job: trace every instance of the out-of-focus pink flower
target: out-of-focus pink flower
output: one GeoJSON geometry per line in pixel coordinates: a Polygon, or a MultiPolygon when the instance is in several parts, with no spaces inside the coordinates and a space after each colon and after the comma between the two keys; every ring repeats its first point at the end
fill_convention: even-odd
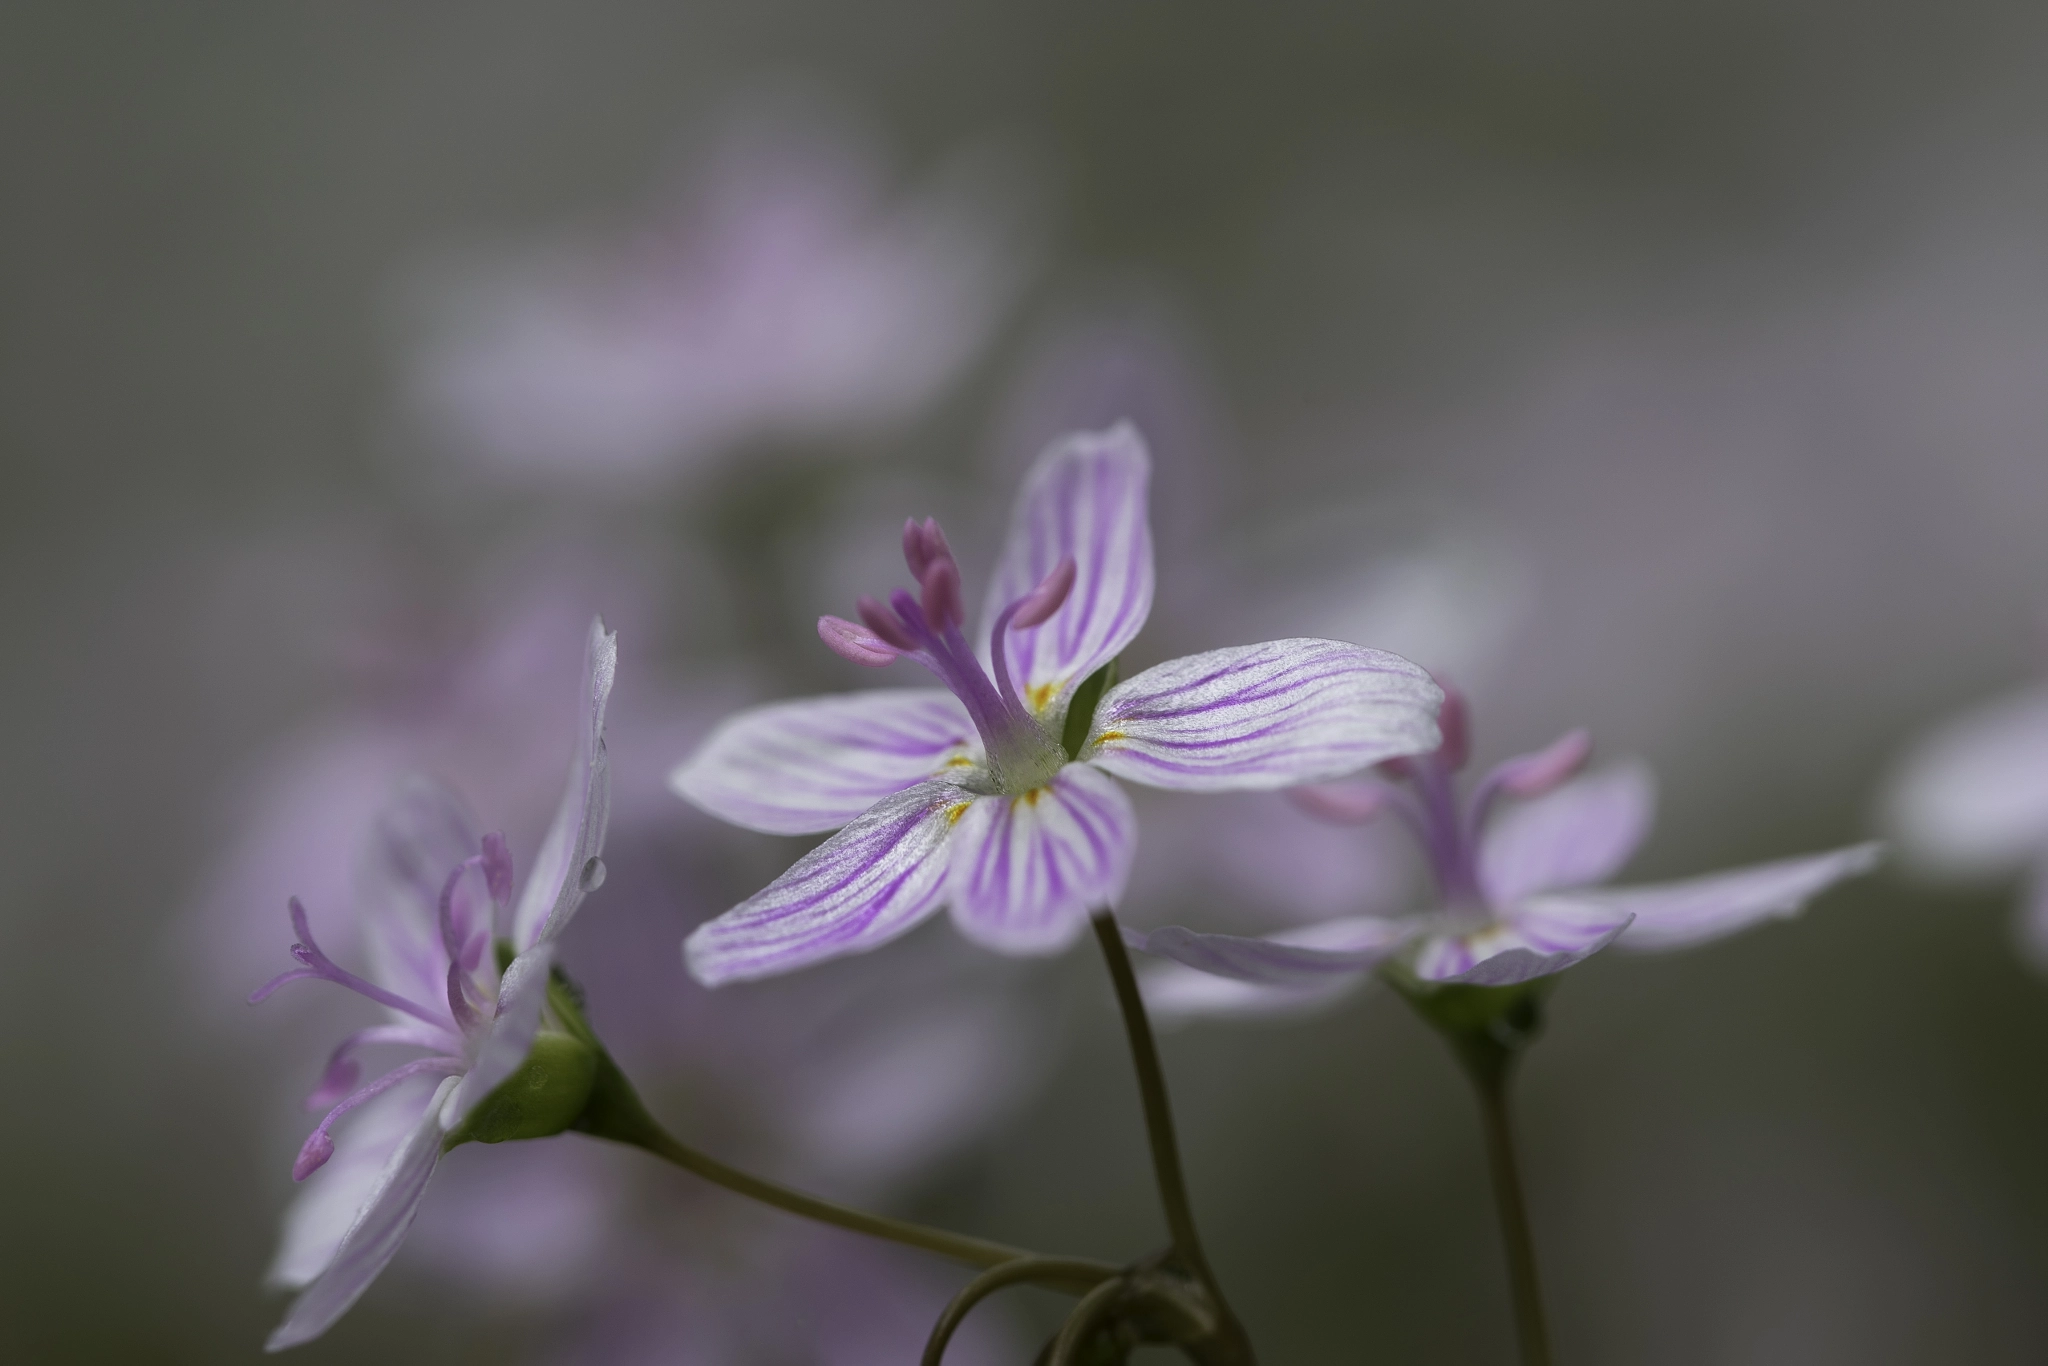
{"type": "Polygon", "coordinates": [[[1025,253],[1013,212],[989,186],[964,176],[944,177],[914,193],[890,197],[874,157],[843,126],[786,118],[736,121],[684,195],[633,238],[576,242],[473,271],[466,283],[450,284],[414,362],[414,386],[426,420],[478,467],[509,477],[575,483],[615,491],[641,490],[758,440],[798,440],[837,450],[915,417],[978,355],[1022,281],[1025,253]]]}
{"type": "Polygon", "coordinates": [[[321,951],[299,900],[290,902],[298,967],[275,978],[250,997],[253,1004],[299,979],[332,981],[385,1008],[387,1022],[351,1033],[335,1051],[309,1104],[329,1111],[302,1148],[292,1174],[303,1182],[328,1164],[338,1150],[332,1127],[357,1108],[380,1101],[380,1122],[344,1134],[355,1154],[290,1215],[272,1280],[303,1290],[267,1346],[275,1351],[315,1339],[352,1306],[402,1245],[448,1138],[526,1061],[540,1034],[557,941],[584,899],[603,879],[602,851],[610,796],[603,718],[616,666],[616,639],[597,622],[590,627],[575,758],[553,824],[537,851],[515,903],[513,858],[502,834],[475,838],[458,800],[435,787],[412,788],[389,814],[381,834],[383,889],[361,927],[371,947],[370,978],[359,977],[321,951]],[[362,1050],[396,1045],[425,1053],[360,1086],[362,1050]],[[513,955],[500,973],[499,944],[510,944],[513,955]],[[418,1095],[429,1078],[440,1082],[429,1097],[418,1095]]]}
{"type": "Polygon", "coordinates": [[[818,630],[828,646],[852,662],[879,667],[906,656],[935,674],[946,690],[885,690],[775,704],[730,719],[673,776],[679,793],[725,820],[775,834],[839,830],[763,891],[692,934],[685,948],[693,973],[708,984],[770,976],[890,942],[948,903],[955,923],[973,941],[1009,954],[1055,953],[1080,934],[1089,913],[1120,899],[1136,843],[1133,810],[1115,777],[1165,789],[1198,792],[1268,790],[1337,776],[1434,745],[1437,689],[1418,666],[1384,652],[1328,640],[1283,640],[1174,659],[1106,689],[1088,716],[1067,717],[1081,683],[1117,657],[1143,627],[1153,599],[1153,564],[1147,505],[1150,459],[1134,428],[1123,426],[1056,442],[1028,475],[984,608],[985,645],[968,644],[959,567],[935,521],[905,525],[904,557],[921,595],[897,591],[887,606],[863,597],[858,622],[823,617],[818,630]]]}
{"type": "Polygon", "coordinates": [[[2036,686],[1999,699],[1944,722],[1920,740],[1904,758],[1886,786],[1883,815],[1908,860],[1933,875],[1955,879],[1986,878],[2027,871],[2029,880],[2017,929],[2022,951],[2036,964],[2048,968],[2048,688],[2036,686]]]}
{"type": "Polygon", "coordinates": [[[1596,887],[1621,869],[1649,830],[1654,799],[1650,775],[1637,764],[1575,778],[1591,751],[1584,731],[1572,731],[1545,749],[1496,765],[1462,801],[1455,782],[1470,753],[1465,705],[1451,692],[1442,711],[1443,744],[1434,754],[1382,764],[1382,776],[1295,789],[1296,800],[1310,813],[1332,822],[1365,824],[1387,816],[1401,820],[1419,841],[1437,885],[1439,906],[1417,916],[1352,916],[1259,938],[1197,933],[1174,925],[1132,939],[1143,948],[1229,985],[1206,982],[1169,970],[1151,980],[1152,999],[1167,1013],[1288,1008],[1324,999],[1394,959],[1425,981],[1505,987],[1562,971],[1615,942],[1646,951],[1680,948],[1722,937],[1772,917],[1793,915],[1821,890],[1874,866],[1880,847],[1871,843],[1664,884],[1613,888],[1596,887]]]}

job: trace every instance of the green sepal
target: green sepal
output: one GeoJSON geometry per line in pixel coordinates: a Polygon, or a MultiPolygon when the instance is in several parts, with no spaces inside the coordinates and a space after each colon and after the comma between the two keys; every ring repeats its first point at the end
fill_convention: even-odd
{"type": "Polygon", "coordinates": [[[1077,686],[1069,702],[1062,729],[1062,745],[1070,762],[1077,761],[1091,731],[1093,719],[1101,698],[1118,680],[1120,655],[1092,673],[1077,686]]]}
{"type": "Polygon", "coordinates": [[[479,1103],[443,1143],[444,1151],[466,1142],[490,1143],[548,1137],[570,1129],[586,1108],[596,1075],[598,1054],[587,1043],[565,1032],[544,1030],[537,1035],[523,1064],[479,1103]]]}
{"type": "MultiPolygon", "coordinates": [[[[544,1022],[521,1066],[479,1103],[443,1141],[443,1152],[467,1142],[491,1143],[548,1137],[579,1127],[600,1080],[601,1064],[610,1062],[583,1014],[581,993],[558,967],[551,974],[544,1022]]],[[[499,953],[502,958],[509,946],[500,940],[499,953]]]]}
{"type": "Polygon", "coordinates": [[[1422,1019],[1445,1036],[1467,1068],[1483,1075],[1502,1075],[1541,1032],[1544,1023],[1543,1004],[1556,979],[1547,976],[1511,986],[1485,986],[1427,981],[1400,963],[1382,968],[1382,978],[1411,1005],[1422,1019]]]}

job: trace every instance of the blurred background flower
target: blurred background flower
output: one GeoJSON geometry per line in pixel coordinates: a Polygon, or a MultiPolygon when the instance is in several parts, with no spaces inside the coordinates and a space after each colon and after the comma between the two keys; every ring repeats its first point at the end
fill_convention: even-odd
{"type": "MultiPolygon", "coordinates": [[[[1657,768],[1670,799],[1632,874],[1650,880],[1858,839],[1901,746],[1939,720],[2032,676],[2048,561],[2048,257],[2041,251],[2044,17],[2017,4],[1446,7],[645,4],[406,9],[16,5],[0,17],[0,602],[6,606],[5,1061],[0,1357],[42,1362],[253,1360],[277,1307],[257,1292],[326,1023],[235,1005],[273,966],[234,960],[248,917],[279,928],[286,894],[345,906],[360,826],[403,769],[531,798],[501,819],[530,848],[565,756],[533,717],[573,690],[575,626],[599,609],[620,629],[613,876],[564,945],[599,1021],[681,1131],[781,1175],[1018,1242],[1126,1257],[1159,1240],[1128,1077],[1097,965],[1081,955],[988,983],[947,958],[943,932],[785,984],[705,996],[682,977],[680,937],[785,867],[800,846],[701,822],[660,781],[707,725],[734,705],[849,686],[809,626],[850,581],[884,581],[903,516],[936,515],[965,543],[992,538],[1021,465],[1057,430],[1133,416],[1159,460],[1160,603],[1127,666],[1299,629],[1404,650],[1468,688],[1486,718],[1482,766],[1581,724],[1657,768]],[[897,1013],[906,972],[947,983],[944,1024],[897,1013]],[[1014,1055],[1019,1010],[1055,1051],[1014,1055]]],[[[1668,960],[1584,964],[1524,1084],[1529,1174],[1563,1357],[1583,1364],[2030,1362],[2046,1331],[2048,990],[2009,949],[2010,889],[1943,890],[1880,874],[1803,922],[1668,960]]],[[[1509,1342],[1468,1104],[1436,1044],[1381,995],[1306,1020],[1178,1033],[1167,1044],[1197,1201],[1232,1300],[1273,1361],[1351,1361],[1365,1332],[1390,1360],[1499,1361],[1509,1342]]],[[[813,1343],[902,1333],[959,1273],[807,1234],[586,1142],[458,1153],[405,1259],[307,1361],[816,1360],[813,1343]],[[459,1178],[530,1160],[541,1240],[466,1224],[459,1178]]],[[[1400,859],[1304,848],[1288,886],[1245,877],[1200,801],[1146,803],[1130,917],[1260,931],[1325,916],[1342,887],[1399,909],[1417,884],[1400,859]]],[[[1051,1306],[1018,1296],[1011,1330],[1027,1349],[1051,1306]]]]}

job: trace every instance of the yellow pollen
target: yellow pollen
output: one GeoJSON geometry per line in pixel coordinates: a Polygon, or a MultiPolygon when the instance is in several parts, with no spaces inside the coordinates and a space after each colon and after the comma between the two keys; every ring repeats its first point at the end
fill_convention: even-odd
{"type": "Polygon", "coordinates": [[[1023,795],[1022,799],[1027,805],[1035,807],[1044,791],[1044,788],[1034,788],[1023,795]]]}
{"type": "Polygon", "coordinates": [[[945,761],[944,768],[974,768],[974,761],[965,755],[954,755],[945,761]]]}
{"type": "Polygon", "coordinates": [[[954,804],[947,809],[946,814],[949,826],[956,824],[962,818],[972,804],[964,802],[954,804]]]}
{"type": "Polygon", "coordinates": [[[1058,685],[1054,683],[1041,683],[1026,686],[1026,700],[1034,713],[1042,713],[1051,703],[1058,691],[1058,685]]]}
{"type": "Polygon", "coordinates": [[[1109,730],[1095,738],[1098,745],[1125,738],[1125,734],[1121,731],[1109,730]]]}

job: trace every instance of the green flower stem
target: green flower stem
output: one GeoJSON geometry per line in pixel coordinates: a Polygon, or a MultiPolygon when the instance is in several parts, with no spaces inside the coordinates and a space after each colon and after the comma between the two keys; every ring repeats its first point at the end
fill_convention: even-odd
{"type": "Polygon", "coordinates": [[[949,1302],[932,1331],[921,1359],[921,1366],[942,1366],[943,1356],[955,1332],[973,1308],[990,1295],[1009,1286],[1028,1283],[1045,1284],[1048,1277],[1070,1278],[1066,1288],[1078,1290],[1086,1286],[1091,1294],[1097,1286],[1119,1279],[1116,1270],[1097,1263],[1075,1259],[1029,1257],[996,1266],[979,1274],[949,1302]]]}
{"type": "Polygon", "coordinates": [[[1431,1025],[1445,1037],[1474,1086],[1478,1098],[1495,1202],[1508,1268],[1512,1304],[1523,1366],[1550,1366],[1552,1358],[1542,1301],[1533,1237],[1525,1203],[1508,1104],[1509,1086],[1516,1062],[1541,1031],[1543,998],[1553,983],[1547,978],[1507,987],[1431,983],[1396,965],[1382,969],[1382,977],[1431,1025]]]}
{"type": "Polygon", "coordinates": [[[1051,1345],[1045,1359],[1046,1366],[1076,1366],[1080,1359],[1079,1355],[1092,1332],[1105,1320],[1124,1288],[1119,1282],[1111,1281],[1097,1286],[1079,1301],[1051,1345]]]}
{"type": "Polygon", "coordinates": [[[1250,1342],[1232,1313],[1201,1246],[1181,1165],[1167,1088],[1151,1028],[1119,925],[1108,910],[1094,913],[1092,923],[1114,985],[1136,1071],[1157,1184],[1176,1256],[1197,1277],[1220,1318],[1210,1360],[1252,1362],[1250,1342]]]}
{"type": "Polygon", "coordinates": [[[1523,1366],[1550,1366],[1552,1359],[1540,1287],[1534,1242],[1526,1208],[1507,1100],[1514,1055],[1495,1044],[1493,1058],[1476,1058],[1483,1050],[1471,1046],[1459,1050],[1478,1097],[1497,1215],[1508,1266],[1512,1303],[1523,1366]]]}
{"type": "Polygon", "coordinates": [[[691,1173],[742,1196],[804,1218],[945,1256],[974,1267],[989,1268],[1025,1261],[1032,1269],[1024,1279],[1054,1288],[1086,1289],[1119,1272],[1115,1266],[1072,1259],[1042,1259],[1023,1249],[845,1207],[743,1172],[678,1141],[652,1118],[632,1086],[608,1055],[601,1056],[592,1098],[576,1128],[593,1135],[640,1148],[691,1173]]]}

